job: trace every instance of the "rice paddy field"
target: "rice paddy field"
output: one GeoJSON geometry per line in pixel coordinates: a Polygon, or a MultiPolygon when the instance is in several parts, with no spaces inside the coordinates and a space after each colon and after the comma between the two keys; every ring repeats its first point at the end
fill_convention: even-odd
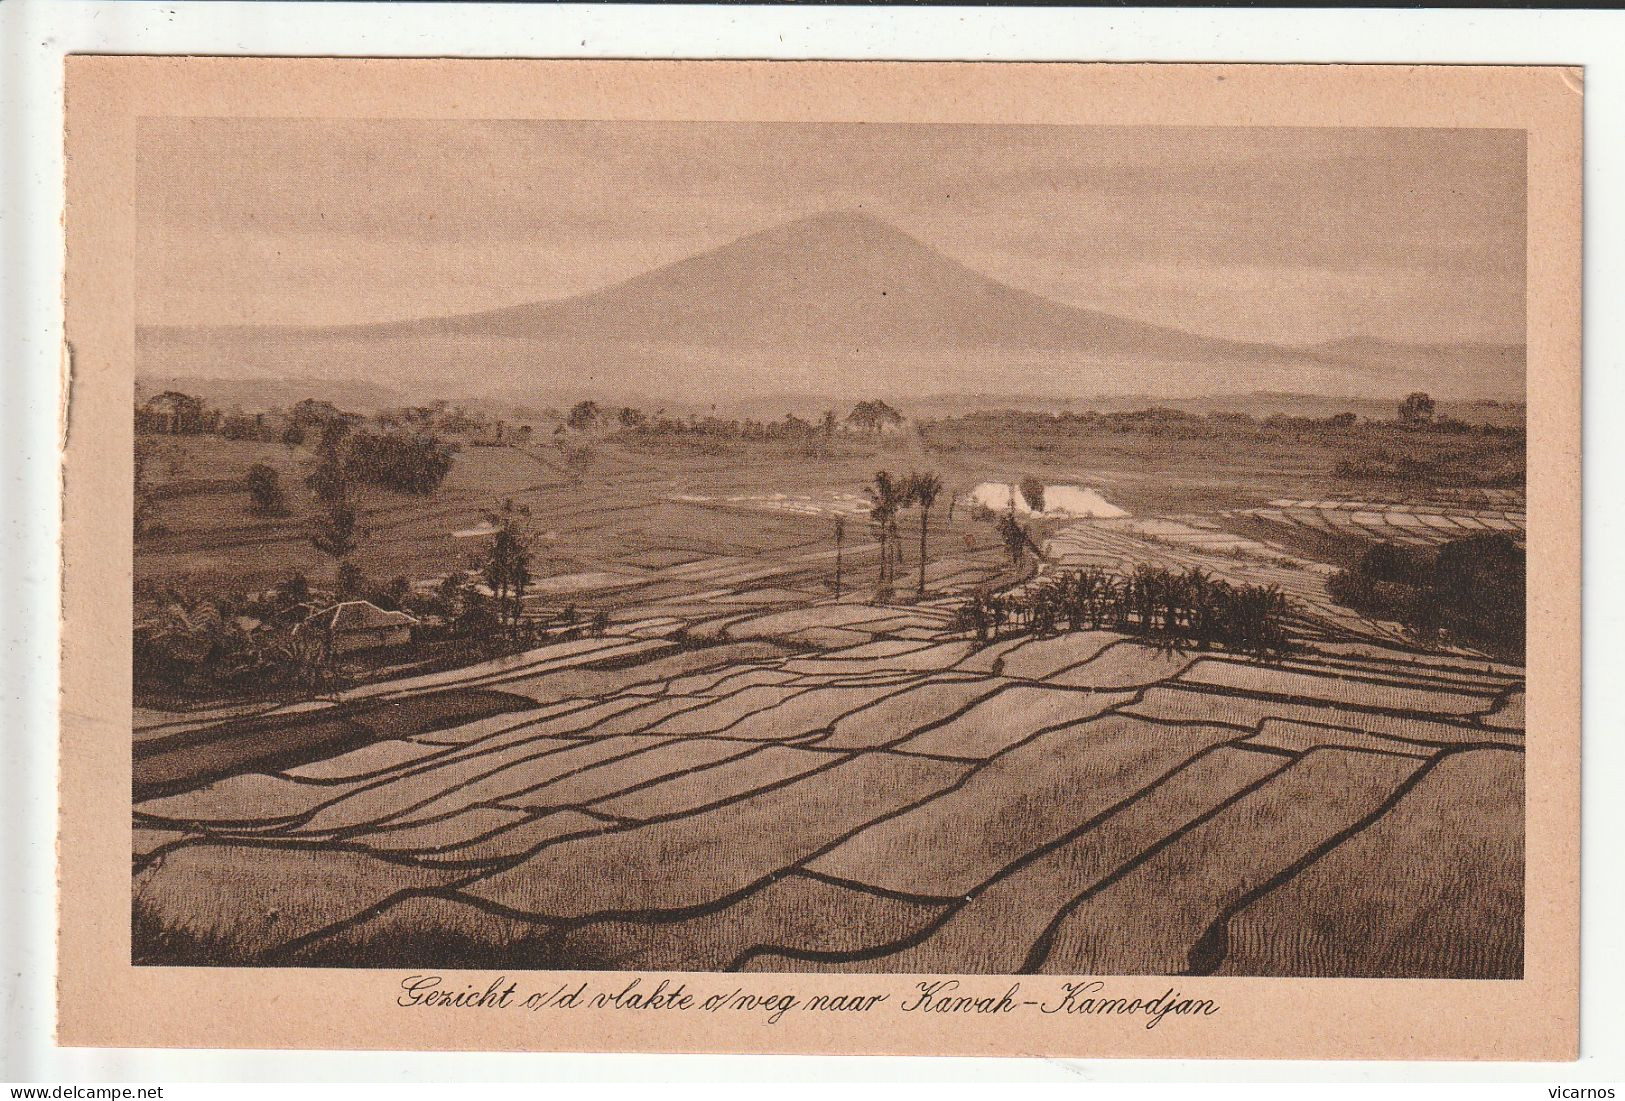
{"type": "MultiPolygon", "coordinates": [[[[1521,492],[1457,490],[1303,498],[1254,469],[1221,497],[1200,492],[1213,470],[1174,472],[1160,497],[1137,471],[1052,464],[1037,471],[911,451],[750,462],[742,456],[651,456],[607,450],[584,481],[511,449],[472,449],[433,498],[372,502],[366,570],[425,580],[468,551],[483,508],[510,494],[528,502],[548,538],[536,570],[543,593],[611,610],[607,631],[467,667],[378,681],[319,699],[135,714],[132,956],[142,964],[1513,978],[1523,973],[1523,668],[1463,651],[1419,652],[1394,624],[1366,620],[1327,597],[1331,543],[1439,542],[1459,531],[1523,531],[1521,492]],[[1106,630],[975,643],[953,627],[953,608],[1006,567],[991,525],[972,514],[971,488],[1033,474],[1090,490],[1114,508],[1037,518],[1045,568],[1198,565],[1223,579],[1280,586],[1291,601],[1296,652],[1268,665],[1220,652],[1170,651],[1106,630]],[[877,597],[875,545],[853,500],[876,466],[943,469],[960,507],[933,512],[925,593],[877,597]],[[842,593],[832,590],[834,516],[848,517],[842,593]]],[[[215,492],[161,499],[162,532],[137,546],[137,577],[268,585],[294,568],[321,570],[294,517],[252,522],[215,492]]],[[[905,518],[906,577],[916,579],[918,543],[905,518]]]]}

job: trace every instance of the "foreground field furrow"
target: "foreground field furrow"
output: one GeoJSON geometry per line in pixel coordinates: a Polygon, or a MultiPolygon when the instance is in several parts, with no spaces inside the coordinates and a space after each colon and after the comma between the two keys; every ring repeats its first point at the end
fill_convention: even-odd
{"type": "Polygon", "coordinates": [[[549,923],[496,914],[454,897],[419,895],[401,898],[375,913],[333,926],[284,956],[285,963],[308,967],[376,967],[468,969],[483,968],[547,967],[553,963],[543,953],[543,941],[556,927],[549,923]]]}
{"type": "Polygon", "coordinates": [[[773,744],[759,747],[738,743],[731,744],[744,752],[721,763],[657,781],[592,803],[593,811],[633,820],[648,820],[674,816],[733,800],[841,761],[838,755],[773,744]]]}
{"type": "Polygon", "coordinates": [[[1319,748],[1341,748],[1427,759],[1438,753],[1440,749],[1330,726],[1313,725],[1272,719],[1263,722],[1258,733],[1238,744],[1244,747],[1274,749],[1300,754],[1319,748]]]}
{"type": "Polygon", "coordinates": [[[603,833],[623,827],[626,823],[576,809],[568,809],[533,815],[497,831],[460,844],[403,853],[374,845],[377,834],[369,834],[361,839],[360,844],[397,860],[404,860],[422,867],[456,869],[486,872],[513,864],[551,843],[564,839],[603,833]]]}
{"type": "Polygon", "coordinates": [[[593,803],[619,794],[629,789],[650,785],[671,777],[688,774],[740,756],[749,751],[749,746],[704,739],[683,739],[658,744],[649,749],[611,758],[593,766],[499,798],[502,803],[534,812],[593,803]]]}
{"type": "Polygon", "coordinates": [[[1401,681],[1349,675],[1328,676],[1206,657],[1196,662],[1179,680],[1180,685],[1226,688],[1298,700],[1445,715],[1467,715],[1486,709],[1494,699],[1494,692],[1473,693],[1414,685],[1401,681]]]}
{"type": "Polygon", "coordinates": [[[430,747],[469,747],[471,752],[478,752],[529,736],[539,722],[571,712],[583,710],[595,704],[590,700],[564,700],[535,708],[506,713],[422,734],[414,735],[408,740],[430,747]]]}
{"type": "Polygon", "coordinates": [[[1209,722],[1230,726],[1241,731],[1257,732],[1264,721],[1271,719],[1342,728],[1377,735],[1423,747],[1435,747],[1487,743],[1521,746],[1521,737],[1515,733],[1490,731],[1465,722],[1435,721],[1325,704],[1289,703],[1243,695],[1220,695],[1170,687],[1148,689],[1142,699],[1123,708],[1122,713],[1165,722],[1209,722]]]}
{"type": "Polygon", "coordinates": [[[478,665],[367,685],[351,690],[350,698],[398,698],[441,689],[496,686],[562,668],[657,651],[670,647],[659,641],[607,638],[580,639],[554,643],[518,654],[491,659],[478,665]]]}
{"type": "Polygon", "coordinates": [[[1231,917],[1215,940],[1223,955],[1218,974],[1302,976],[1382,976],[1511,979],[1523,976],[1523,835],[1524,757],[1518,752],[1483,750],[1454,754],[1436,764],[1387,814],[1282,885],[1231,917]]]}
{"type": "Polygon", "coordinates": [[[1053,686],[1114,691],[1143,687],[1175,677],[1188,668],[1194,659],[1192,655],[1172,652],[1113,636],[1119,640],[1105,648],[1093,659],[1048,677],[1045,683],[1053,686]]]}
{"type": "Polygon", "coordinates": [[[1465,654],[1401,652],[1366,641],[1323,642],[1315,647],[1319,652],[1370,664],[1374,667],[1411,666],[1467,675],[1483,675],[1521,681],[1526,673],[1522,667],[1465,654]]]}
{"type": "Polygon", "coordinates": [[[1121,636],[1110,632],[1092,631],[1058,635],[1051,638],[1035,638],[1003,655],[1001,672],[1006,677],[1034,680],[1047,680],[1064,670],[1083,665],[1097,658],[1103,650],[1120,640],[1121,636]]]}
{"type": "Polygon", "coordinates": [[[409,854],[438,851],[473,843],[521,823],[527,818],[523,811],[487,806],[471,806],[447,817],[436,818],[427,822],[388,826],[368,831],[362,838],[356,838],[375,852],[409,854]]]}
{"type": "Polygon", "coordinates": [[[534,728],[537,733],[562,738],[599,739],[624,735],[645,733],[662,720],[706,705],[705,699],[674,696],[649,697],[627,696],[596,705],[588,710],[539,724],[534,728]]]}
{"type": "Polygon", "coordinates": [[[1396,659],[1391,663],[1379,663],[1319,654],[1307,654],[1284,661],[1281,668],[1323,676],[1348,676],[1357,681],[1368,679],[1393,680],[1421,688],[1492,695],[1522,680],[1497,675],[1481,670],[1475,672],[1449,669],[1434,665],[1396,659]]]}
{"type": "Polygon", "coordinates": [[[790,872],[720,909],[675,922],[601,921],[571,928],[557,939],[553,957],[558,967],[624,970],[727,970],[763,945],[785,946],[807,952],[848,952],[914,933],[940,913],[943,906],[877,896],[790,872]]]}
{"type": "Polygon", "coordinates": [[[701,697],[715,699],[734,694],[744,688],[763,686],[768,687],[788,685],[800,686],[801,678],[774,665],[753,665],[675,679],[667,684],[665,691],[660,695],[674,697],[701,697]]]}
{"type": "Polygon", "coordinates": [[[1234,732],[1218,727],[1163,730],[1133,719],[1109,716],[1044,734],[991,760],[958,788],[910,812],[868,828],[807,865],[810,871],[906,894],[947,897],[960,896],[988,880],[1002,868],[1089,820],[1215,745],[1235,737],[1234,732]]]}
{"type": "Polygon", "coordinates": [[[1049,727],[1086,722],[1107,710],[1130,701],[1133,694],[1097,692],[1016,685],[1001,690],[939,726],[930,727],[895,744],[897,750],[970,759],[985,760],[1049,727]]]}
{"type": "Polygon", "coordinates": [[[1361,828],[1386,807],[1425,763],[1411,758],[1323,749],[1309,753],[1264,784],[1188,832],[1171,836],[1163,846],[1112,880],[1094,888],[1069,906],[1034,947],[1027,966],[1051,974],[1180,974],[1190,970],[1204,933],[1225,909],[1349,830],[1361,828]],[[1126,928],[1136,928],[1133,938],[1122,935],[1126,928]]]}
{"type": "Polygon", "coordinates": [[[841,719],[869,705],[890,698],[918,681],[911,675],[900,683],[889,680],[883,683],[858,686],[833,685],[803,693],[772,708],[753,713],[719,733],[735,738],[763,741],[779,741],[812,739],[825,734],[841,719]]]}
{"type": "Polygon", "coordinates": [[[446,748],[409,741],[392,740],[374,743],[353,751],[285,770],[281,775],[294,780],[310,783],[341,784],[372,778],[449,752],[446,748]]]}
{"type": "Polygon", "coordinates": [[[358,853],[236,845],[199,844],[172,851],[137,875],[134,886],[135,930],[133,954],[138,963],[148,954],[169,963],[177,951],[196,952],[195,962],[248,963],[299,938],[353,916],[403,890],[446,884],[453,873],[403,866],[358,853]]]}
{"type": "Polygon", "coordinates": [[[828,604],[811,608],[772,613],[740,620],[730,625],[726,631],[727,638],[736,641],[787,638],[808,630],[833,628],[860,627],[866,621],[881,618],[882,613],[874,607],[858,604],[828,604]]]}
{"type": "Polygon", "coordinates": [[[717,670],[731,669],[750,662],[770,660],[782,656],[782,651],[768,643],[745,643],[684,650],[648,661],[614,669],[569,668],[518,679],[503,685],[506,691],[530,697],[542,703],[571,698],[607,698],[648,686],[663,686],[677,677],[717,670]]]}
{"type": "Polygon", "coordinates": [[[346,832],[397,819],[451,792],[468,788],[490,776],[503,774],[512,767],[541,762],[535,766],[538,770],[556,767],[562,770],[585,762],[580,741],[537,738],[487,754],[463,759],[393,778],[358,785],[345,794],[332,795],[313,811],[294,824],[291,833],[319,836],[346,832]],[[573,754],[557,767],[546,761],[549,756],[573,754]]]}
{"type": "Polygon", "coordinates": [[[989,880],[966,891],[965,900],[918,933],[856,952],[813,954],[766,947],[745,964],[746,971],[879,971],[897,973],[1015,973],[1021,969],[1032,947],[1062,907],[1097,882],[1186,825],[1284,768],[1288,762],[1222,747],[1199,754],[1128,798],[1098,821],[1086,819],[1050,845],[1034,849],[989,880]]]}
{"type": "Polygon", "coordinates": [[[232,777],[179,795],[148,800],[136,804],[134,809],[137,822],[191,824],[238,828],[286,824],[305,816],[334,797],[332,789],[258,773],[251,773],[232,777]]]}
{"type": "Polygon", "coordinates": [[[1009,683],[997,678],[942,675],[899,690],[835,720],[830,734],[817,741],[818,746],[834,749],[865,749],[896,742],[927,725],[938,722],[992,694],[1009,683]]]}
{"type": "Polygon", "coordinates": [[[480,719],[498,717],[526,710],[531,700],[497,691],[455,689],[410,702],[372,700],[300,710],[289,708],[271,716],[242,723],[201,728],[143,742],[135,750],[131,777],[138,799],[195,786],[203,782],[252,771],[286,769],[381,741],[413,738],[480,719]]]}
{"type": "Polygon", "coordinates": [[[883,671],[930,672],[948,668],[968,657],[972,650],[971,644],[964,642],[937,643],[922,641],[888,640],[822,654],[817,657],[799,658],[783,662],[784,671],[800,674],[834,674],[883,671]]]}
{"type": "Polygon", "coordinates": [[[559,918],[675,911],[706,905],[798,864],[873,821],[900,812],[958,782],[966,772],[962,766],[868,754],[833,766],[768,792],[688,816],[552,846],[518,866],[470,885],[467,892],[518,912],[559,918]]]}
{"type": "Polygon", "coordinates": [[[699,701],[697,706],[684,708],[672,716],[650,724],[646,727],[650,732],[676,736],[718,734],[730,730],[752,715],[771,709],[775,710],[808,691],[809,687],[799,684],[782,685],[754,685],[739,688],[725,695],[699,701]]]}
{"type": "MultiPolygon", "coordinates": [[[[641,756],[666,744],[668,740],[638,735],[607,737],[576,745],[569,749],[518,761],[445,790],[433,798],[422,799],[390,811],[380,818],[367,820],[364,827],[375,830],[379,824],[401,825],[426,822],[452,815],[479,804],[522,799],[527,795],[549,785],[563,783],[610,764],[641,756]]],[[[613,773],[608,782],[613,785],[627,773],[623,770],[613,773]]]]}

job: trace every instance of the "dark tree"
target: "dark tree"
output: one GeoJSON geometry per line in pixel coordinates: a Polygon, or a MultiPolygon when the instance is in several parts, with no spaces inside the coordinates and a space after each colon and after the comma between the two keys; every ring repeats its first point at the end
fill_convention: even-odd
{"type": "Polygon", "coordinates": [[[583,400],[572,407],[565,421],[570,428],[580,431],[588,430],[603,422],[603,413],[601,408],[596,402],[589,400],[583,400]]]}
{"type": "Polygon", "coordinates": [[[1020,492],[1028,507],[1033,513],[1043,513],[1045,509],[1045,486],[1042,480],[1034,476],[1027,476],[1020,481],[1019,488],[1020,492]]]}
{"type": "Polygon", "coordinates": [[[362,570],[352,562],[346,560],[340,562],[336,574],[337,595],[342,599],[347,600],[359,598],[365,593],[366,579],[362,570]]]}
{"type": "Polygon", "coordinates": [[[282,514],[286,511],[284,495],[278,472],[267,464],[257,463],[250,467],[246,477],[246,484],[251,500],[251,511],[259,515],[273,516],[282,514]]]}
{"type": "Polygon", "coordinates": [[[306,483],[318,501],[325,505],[334,505],[346,503],[350,493],[349,471],[343,457],[330,452],[320,460],[306,479],[306,483]]]}
{"type": "Polygon", "coordinates": [[[291,423],[305,429],[318,428],[334,423],[343,423],[353,419],[353,415],[344,412],[330,402],[307,398],[297,403],[290,412],[291,423]]]}
{"type": "Polygon", "coordinates": [[[905,486],[885,470],[875,473],[873,481],[865,490],[870,501],[869,518],[879,538],[880,546],[880,561],[879,584],[883,589],[893,582],[896,557],[892,549],[896,542],[897,516],[905,501],[905,486]]]}
{"type": "Polygon", "coordinates": [[[524,596],[530,580],[530,551],[531,535],[528,529],[529,510],[509,499],[504,501],[499,511],[486,514],[487,523],[495,529],[481,567],[483,578],[495,597],[497,619],[515,629],[522,619],[524,596]]]}
{"type": "Polygon", "coordinates": [[[1012,510],[1000,514],[997,523],[997,529],[1013,564],[1020,564],[1025,549],[1032,542],[1026,529],[1015,517],[1012,510]]]}
{"type": "Polygon", "coordinates": [[[1338,572],[1328,579],[1328,591],[1336,601],[1364,614],[1397,622],[1420,642],[1452,641],[1479,648],[1490,654],[1522,661],[1525,642],[1525,550],[1504,533],[1483,533],[1448,542],[1435,550],[1381,544],[1368,550],[1354,567],[1338,572]]]}
{"type": "Polygon", "coordinates": [[[920,540],[919,573],[917,592],[922,598],[925,592],[928,545],[928,529],[930,512],[943,489],[942,478],[933,472],[913,473],[907,481],[907,499],[920,508],[920,540]]]}
{"type": "Polygon", "coordinates": [[[346,559],[359,545],[364,533],[354,508],[341,500],[327,503],[314,518],[310,540],[317,549],[334,560],[341,576],[346,559]]]}
{"type": "Polygon", "coordinates": [[[835,564],[834,591],[837,599],[841,596],[842,590],[843,551],[845,528],[845,521],[844,517],[837,515],[834,522],[835,549],[836,553],[835,564]]]}
{"type": "Polygon", "coordinates": [[[405,493],[427,495],[437,490],[452,469],[456,448],[430,431],[407,431],[369,432],[355,432],[349,438],[342,461],[346,469],[367,483],[405,493]]]}
{"type": "Polygon", "coordinates": [[[1407,395],[1399,407],[1399,422],[1409,425],[1419,425],[1432,422],[1435,412],[1435,401],[1425,392],[1418,391],[1407,395]]]}
{"type": "Polygon", "coordinates": [[[895,427],[904,421],[901,413],[882,400],[864,400],[857,403],[847,418],[847,423],[872,433],[877,433],[887,427],[895,427]]]}

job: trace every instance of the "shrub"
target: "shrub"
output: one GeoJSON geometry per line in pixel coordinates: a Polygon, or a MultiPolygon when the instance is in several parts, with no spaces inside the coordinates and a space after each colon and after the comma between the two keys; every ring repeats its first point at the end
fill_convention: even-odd
{"type": "Polygon", "coordinates": [[[456,449],[453,445],[428,432],[388,431],[384,432],[356,431],[348,439],[347,468],[363,481],[400,492],[427,495],[439,487],[451,470],[456,449]]]}
{"type": "Polygon", "coordinates": [[[251,500],[251,511],[259,515],[271,516],[286,513],[285,499],[278,472],[274,468],[262,463],[256,463],[250,467],[246,477],[246,484],[251,500]]]}
{"type": "Polygon", "coordinates": [[[1026,476],[1020,482],[1018,488],[1029,509],[1035,513],[1043,513],[1045,509],[1045,486],[1042,480],[1033,476],[1026,476]]]}
{"type": "Polygon", "coordinates": [[[1405,548],[1383,543],[1369,549],[1354,567],[1334,574],[1327,583],[1334,600],[1364,614],[1401,623],[1418,642],[1459,641],[1492,654],[1522,660],[1525,641],[1525,551],[1504,533],[1486,533],[1459,538],[1436,549],[1405,548]]]}

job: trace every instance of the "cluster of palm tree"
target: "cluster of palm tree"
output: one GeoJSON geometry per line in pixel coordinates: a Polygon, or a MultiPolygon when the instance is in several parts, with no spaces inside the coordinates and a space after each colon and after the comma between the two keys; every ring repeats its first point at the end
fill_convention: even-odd
{"type": "Polygon", "coordinates": [[[925,590],[930,512],[944,488],[941,477],[933,472],[914,472],[898,478],[886,471],[879,471],[865,490],[870,502],[869,520],[879,539],[880,553],[878,584],[883,591],[895,586],[898,571],[905,567],[899,519],[903,511],[909,508],[919,508],[919,566],[917,592],[923,596],[925,590]]]}
{"type": "Polygon", "coordinates": [[[532,535],[529,527],[530,511],[526,506],[516,504],[511,498],[504,500],[499,510],[485,512],[485,522],[492,530],[492,539],[479,564],[481,576],[493,594],[498,621],[508,627],[511,632],[517,630],[523,618],[526,590],[531,581],[531,549],[532,535]]]}
{"type": "Polygon", "coordinates": [[[1286,597],[1274,586],[1234,585],[1197,568],[1181,571],[1141,565],[1123,577],[1095,567],[1055,573],[1009,593],[979,594],[956,611],[956,627],[986,643],[1009,631],[1047,635],[1065,631],[1111,629],[1150,638],[1166,644],[1207,650],[1216,646],[1263,658],[1279,658],[1291,649],[1285,626],[1288,608],[1286,597]]]}

